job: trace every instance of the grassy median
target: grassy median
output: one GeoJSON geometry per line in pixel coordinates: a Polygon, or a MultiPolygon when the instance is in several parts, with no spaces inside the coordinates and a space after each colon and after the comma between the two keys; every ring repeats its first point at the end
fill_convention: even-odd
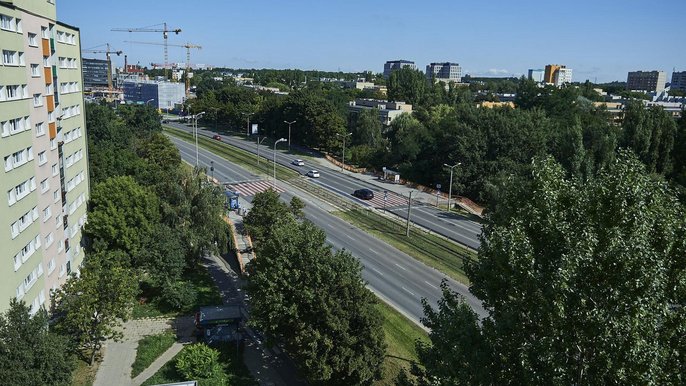
{"type": "Polygon", "coordinates": [[[171,330],[163,333],[144,337],[143,339],[139,340],[134,363],[132,365],[131,378],[134,378],[150,366],[155,360],[172,346],[176,340],[176,336],[171,330]]]}
{"type": "Polygon", "coordinates": [[[474,262],[477,258],[477,254],[473,251],[441,237],[413,227],[410,231],[410,237],[407,237],[405,224],[393,219],[378,214],[371,210],[359,209],[334,212],[334,214],[355,226],[386,242],[405,253],[429,266],[433,267],[460,282],[468,285],[469,281],[464,271],[465,263],[474,262]]]}

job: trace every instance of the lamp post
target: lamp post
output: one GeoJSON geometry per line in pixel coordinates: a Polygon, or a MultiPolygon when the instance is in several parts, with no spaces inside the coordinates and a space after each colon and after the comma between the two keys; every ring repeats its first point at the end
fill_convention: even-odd
{"type": "Polygon", "coordinates": [[[458,162],[457,164],[453,165],[444,164],[444,167],[446,167],[450,169],[450,177],[449,190],[448,209],[449,213],[451,210],[451,201],[452,189],[453,173],[453,169],[456,167],[461,165],[462,164],[458,162]]]}
{"type": "Polygon", "coordinates": [[[153,101],[155,101],[155,99],[153,98],[148,100],[143,104],[146,105],[150,102],[153,101]]]}
{"type": "Polygon", "coordinates": [[[273,159],[273,187],[275,191],[276,189],[275,183],[276,179],[276,147],[278,143],[283,142],[288,140],[284,138],[281,138],[274,142],[273,159]]]}
{"type": "Polygon", "coordinates": [[[198,139],[198,118],[204,114],[205,114],[205,112],[201,112],[193,116],[194,118],[194,128],[195,138],[196,158],[196,167],[200,166],[199,165],[199,160],[198,139]]]}
{"type": "Polygon", "coordinates": [[[214,163],[212,159],[210,162],[211,165],[210,168],[212,181],[214,181],[213,172],[214,174],[214,163]]]}
{"type": "Polygon", "coordinates": [[[243,115],[247,116],[247,133],[246,131],[248,138],[250,135],[250,116],[254,114],[252,113],[243,113],[243,115]]]}
{"type": "Polygon", "coordinates": [[[297,122],[295,120],[290,122],[288,121],[284,121],[284,123],[288,124],[288,149],[290,153],[291,147],[291,126],[294,122],[295,123],[297,122]]]}
{"type": "Polygon", "coordinates": [[[346,137],[353,135],[351,134],[353,133],[349,133],[342,135],[338,133],[336,133],[336,136],[339,137],[343,137],[343,145],[342,158],[342,162],[341,171],[345,170],[344,169],[345,163],[345,141],[346,137]]]}

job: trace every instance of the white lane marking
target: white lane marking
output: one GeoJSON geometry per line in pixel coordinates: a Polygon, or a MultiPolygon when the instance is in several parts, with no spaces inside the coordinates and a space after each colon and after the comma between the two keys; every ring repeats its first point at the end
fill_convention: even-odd
{"type": "Polygon", "coordinates": [[[346,237],[347,237],[352,240],[355,240],[355,238],[347,234],[346,233],[346,237]]]}
{"type": "Polygon", "coordinates": [[[378,252],[371,248],[368,248],[372,253],[377,254],[378,254],[378,252]]]}
{"type": "Polygon", "coordinates": [[[396,263],[394,263],[397,267],[402,268],[400,269],[407,271],[405,270],[407,269],[402,266],[396,263]]]}
{"type": "Polygon", "coordinates": [[[426,284],[435,289],[437,289],[439,288],[433,285],[427,281],[424,281],[426,284]]]}
{"type": "Polygon", "coordinates": [[[417,296],[415,294],[403,286],[401,286],[401,288],[413,296],[417,296]]]}
{"type": "Polygon", "coordinates": [[[383,276],[385,275],[380,271],[375,268],[371,267],[367,267],[370,269],[374,271],[380,275],[383,276]]]}

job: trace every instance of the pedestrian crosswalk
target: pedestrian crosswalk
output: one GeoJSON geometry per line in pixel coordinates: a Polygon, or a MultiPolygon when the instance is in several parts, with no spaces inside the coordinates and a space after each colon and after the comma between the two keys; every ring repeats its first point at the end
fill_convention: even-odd
{"type": "Polygon", "coordinates": [[[231,190],[235,192],[239,192],[243,196],[253,196],[258,193],[271,189],[275,190],[278,194],[285,191],[278,186],[273,186],[271,182],[263,180],[255,181],[233,184],[228,184],[227,187],[231,190]]]}
{"type": "Polygon", "coordinates": [[[407,198],[400,195],[396,193],[390,191],[386,194],[383,192],[375,192],[374,198],[368,201],[373,207],[380,208],[384,207],[389,208],[399,206],[407,206],[407,198]]]}

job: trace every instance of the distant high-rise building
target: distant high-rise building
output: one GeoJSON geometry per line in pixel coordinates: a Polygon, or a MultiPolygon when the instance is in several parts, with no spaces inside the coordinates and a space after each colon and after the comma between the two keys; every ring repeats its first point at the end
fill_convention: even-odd
{"type": "Polygon", "coordinates": [[[555,86],[559,87],[565,84],[568,84],[572,82],[572,69],[567,68],[563,66],[562,67],[558,69],[555,73],[554,78],[554,82],[553,82],[555,86]]]}
{"type": "Polygon", "coordinates": [[[124,99],[128,102],[141,103],[147,103],[161,109],[173,109],[178,105],[183,103],[186,98],[185,91],[185,85],[181,83],[162,81],[150,81],[142,80],[134,81],[125,80],[123,84],[124,99]]]}
{"type": "Polygon", "coordinates": [[[408,67],[414,70],[418,69],[417,68],[414,62],[405,60],[397,60],[393,61],[387,61],[384,66],[384,78],[388,79],[393,71],[398,70],[402,68],[408,67]]]}
{"type": "Polygon", "coordinates": [[[108,77],[109,65],[107,60],[97,59],[91,59],[83,58],[82,63],[82,68],[84,84],[84,89],[91,89],[101,87],[108,87],[108,77]]]}
{"type": "Polygon", "coordinates": [[[25,301],[34,314],[41,306],[49,306],[50,291],[63,284],[71,273],[77,271],[84,257],[81,230],[86,221],[86,204],[89,198],[88,163],[82,87],[82,68],[79,29],[57,21],[55,1],[12,0],[0,2],[0,36],[2,55],[0,70],[0,154],[3,166],[0,170],[0,242],[3,257],[0,263],[0,313],[8,309],[11,297],[25,301]]]}
{"type": "Polygon", "coordinates": [[[670,89],[675,90],[686,91],[686,71],[676,72],[675,70],[672,74],[671,84],[670,89]]]}
{"type": "Polygon", "coordinates": [[[461,82],[462,74],[462,70],[458,63],[443,62],[445,63],[431,63],[426,66],[426,75],[427,79],[436,81],[451,82],[461,82]]]}
{"type": "Polygon", "coordinates": [[[532,80],[538,83],[543,83],[545,74],[545,70],[543,69],[529,69],[528,72],[528,79],[532,80]]]}
{"type": "Polygon", "coordinates": [[[665,89],[666,79],[666,73],[663,71],[633,71],[628,73],[627,82],[627,89],[630,90],[652,92],[660,92],[665,89]]]}
{"type": "Polygon", "coordinates": [[[544,83],[548,83],[550,84],[554,83],[555,77],[555,73],[561,68],[565,66],[554,64],[550,64],[545,66],[544,75],[544,83]]]}

